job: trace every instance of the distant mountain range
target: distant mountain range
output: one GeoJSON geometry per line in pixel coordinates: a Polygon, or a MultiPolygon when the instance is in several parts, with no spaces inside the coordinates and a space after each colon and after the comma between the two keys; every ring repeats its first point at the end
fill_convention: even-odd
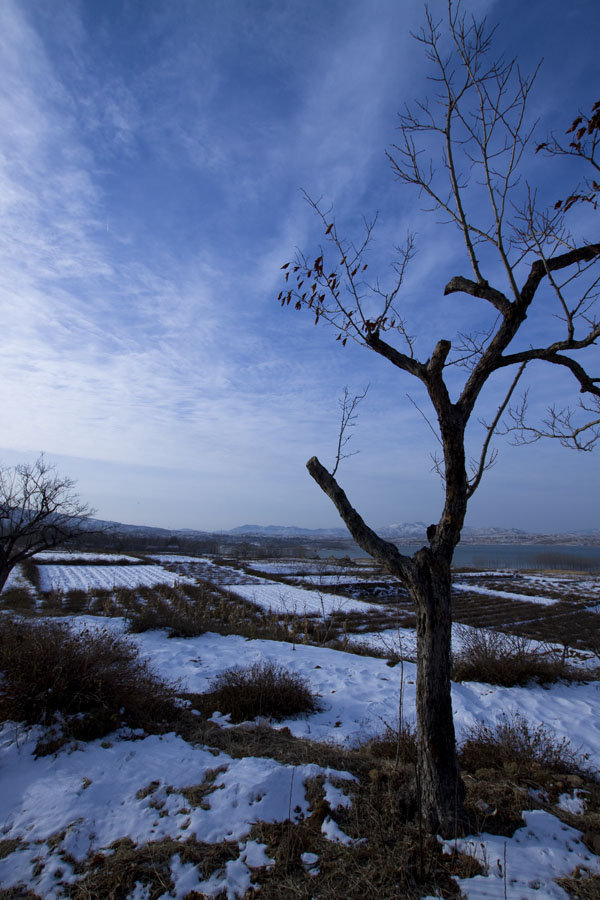
{"type": "MultiPolygon", "coordinates": [[[[209,531],[186,529],[172,530],[158,527],[134,525],[88,518],[85,525],[86,530],[97,530],[112,535],[121,535],[148,539],[197,540],[220,536],[234,539],[255,538],[267,539],[272,538],[303,539],[311,541],[326,540],[351,540],[349,533],[345,527],[311,529],[288,525],[266,525],[247,524],[227,530],[209,531]]],[[[460,543],[477,544],[600,544],[600,529],[596,529],[555,533],[530,533],[517,528],[483,527],[464,526],[460,543]]],[[[385,539],[400,543],[417,544],[426,541],[426,524],[419,521],[383,526],[377,529],[378,534],[385,539]]]]}
{"type": "MultiPolygon", "coordinates": [[[[600,529],[575,531],[547,534],[526,532],[525,530],[513,528],[464,526],[460,542],[465,543],[497,544],[546,543],[564,543],[569,544],[600,543],[600,529]]],[[[346,528],[309,529],[292,526],[278,526],[242,525],[221,534],[271,537],[304,537],[308,539],[326,538],[331,539],[351,539],[346,528]]],[[[422,522],[410,522],[394,524],[377,528],[377,533],[383,538],[399,543],[411,543],[426,542],[426,524],[422,522]]]]}

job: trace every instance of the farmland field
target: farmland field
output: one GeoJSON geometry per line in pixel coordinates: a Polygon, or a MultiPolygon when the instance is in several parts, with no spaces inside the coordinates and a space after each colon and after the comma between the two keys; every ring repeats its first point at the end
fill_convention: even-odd
{"type": "MultiPolygon", "coordinates": [[[[414,726],[416,681],[414,613],[404,589],[374,565],[353,561],[222,559],[167,554],[141,560],[134,556],[74,555],[42,558],[34,570],[15,571],[0,600],[6,622],[16,611],[25,623],[56,621],[78,636],[125,635],[156,675],[176,685],[181,710],[170,726],[117,727],[103,739],[55,739],[64,724],[0,722],[0,896],[59,898],[115,895],[124,898],[248,896],[287,897],[292,882],[302,897],[346,897],[335,879],[366,866],[365,852],[377,854],[378,838],[363,816],[376,816],[376,807],[388,802],[374,785],[409,784],[412,763],[373,756],[369,741],[384,734],[387,741],[414,726]],[[276,664],[307,682],[318,701],[313,710],[275,720],[264,714],[238,725],[227,711],[209,703],[215,680],[232,667],[276,664]],[[36,748],[50,736],[56,749],[40,754],[36,748]],[[281,840],[300,842],[281,857],[281,840]],[[196,615],[187,632],[179,619],[196,615]],[[169,605],[181,618],[168,617],[169,605]]],[[[574,750],[580,768],[568,775],[511,772],[510,789],[492,770],[466,769],[469,791],[480,790],[481,826],[459,845],[478,865],[454,862],[451,879],[470,900],[505,896],[511,900],[556,900],[570,896],[555,880],[574,872],[600,873],[600,788],[595,777],[600,765],[600,705],[599,658],[600,576],[581,573],[464,570],[455,572],[453,648],[457,655],[479,634],[495,634],[541,657],[558,660],[580,674],[516,687],[467,679],[453,684],[454,715],[459,746],[483,723],[488,730],[521,720],[574,750]],[[520,812],[495,834],[489,789],[493,780],[520,812]]],[[[422,879],[410,897],[440,896],[442,882],[422,879]]],[[[437,879],[453,846],[438,844],[437,879]]],[[[367,875],[355,876],[364,895],[367,875]]]]}

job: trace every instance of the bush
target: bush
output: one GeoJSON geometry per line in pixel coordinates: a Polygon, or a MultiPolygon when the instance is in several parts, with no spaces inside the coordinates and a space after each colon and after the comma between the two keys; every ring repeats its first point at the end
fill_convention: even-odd
{"type": "Polygon", "coordinates": [[[17,610],[24,613],[34,612],[36,604],[35,598],[27,588],[23,587],[12,587],[4,590],[1,595],[0,600],[3,607],[12,610],[17,610]]]}
{"type": "Polygon", "coordinates": [[[76,633],[56,622],[23,620],[1,617],[0,625],[0,721],[12,720],[23,721],[29,724],[58,725],[62,736],[85,740],[99,737],[124,724],[134,727],[148,728],[176,713],[176,687],[162,681],[138,655],[136,647],[130,642],[107,631],[91,632],[86,630],[76,633]]]}
{"type": "Polygon", "coordinates": [[[32,558],[28,558],[20,563],[21,572],[24,577],[31,585],[35,591],[40,590],[40,576],[37,563],[32,558]]]}
{"type": "Polygon", "coordinates": [[[170,631],[170,637],[192,637],[202,635],[207,629],[207,618],[206,609],[201,604],[192,602],[184,597],[175,594],[171,600],[161,597],[150,598],[143,602],[138,603],[126,613],[129,623],[129,631],[136,633],[157,629],[165,629],[170,631]]]}
{"type": "Polygon", "coordinates": [[[401,763],[405,766],[417,764],[417,736],[416,727],[404,720],[396,730],[387,725],[384,733],[368,740],[361,748],[377,759],[394,760],[396,765],[401,763]]]}
{"type": "Polygon", "coordinates": [[[491,727],[481,723],[470,730],[460,753],[461,766],[472,771],[484,768],[497,769],[515,766],[519,769],[530,769],[535,766],[563,773],[586,773],[587,757],[574,748],[566,737],[559,739],[542,724],[534,727],[519,713],[509,715],[503,714],[502,719],[496,726],[491,727]]]}
{"type": "Polygon", "coordinates": [[[458,630],[463,644],[462,651],[456,654],[452,675],[454,681],[478,681],[505,686],[522,686],[534,680],[540,683],[546,683],[564,679],[573,679],[575,675],[559,654],[536,647],[527,638],[484,629],[463,628],[458,630]]]}
{"type": "Polygon", "coordinates": [[[224,714],[230,713],[232,722],[240,722],[253,719],[259,716],[271,717],[278,720],[303,713],[311,713],[318,710],[318,703],[309,686],[302,676],[288,671],[283,667],[270,661],[264,661],[244,668],[236,667],[226,670],[216,677],[212,683],[210,692],[200,695],[203,711],[212,713],[217,710],[224,714]]]}

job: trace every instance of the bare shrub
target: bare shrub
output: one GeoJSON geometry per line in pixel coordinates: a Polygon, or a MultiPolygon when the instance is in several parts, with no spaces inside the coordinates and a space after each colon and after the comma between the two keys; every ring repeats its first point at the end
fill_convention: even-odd
{"type": "Polygon", "coordinates": [[[416,727],[410,723],[403,721],[398,728],[387,727],[382,734],[371,739],[363,745],[363,749],[377,759],[393,760],[396,766],[400,764],[407,765],[415,765],[417,760],[417,738],[416,727]]]}
{"type": "Polygon", "coordinates": [[[170,637],[190,637],[202,635],[207,629],[207,619],[206,610],[202,605],[193,602],[180,595],[175,594],[171,599],[160,597],[154,597],[139,603],[127,612],[130,631],[136,633],[154,629],[168,629],[170,637]]]}
{"type": "Polygon", "coordinates": [[[452,679],[456,681],[478,681],[506,686],[524,685],[532,681],[543,683],[553,682],[562,679],[574,680],[579,677],[565,662],[561,654],[535,645],[526,638],[485,629],[463,628],[458,630],[462,641],[462,650],[455,656],[452,679]]]}
{"type": "Polygon", "coordinates": [[[90,600],[89,594],[84,590],[76,588],[67,591],[64,597],[63,604],[64,610],[67,614],[80,613],[87,610],[90,600]]]}
{"type": "Polygon", "coordinates": [[[20,564],[21,572],[25,578],[31,585],[36,592],[40,587],[40,576],[37,563],[31,558],[23,560],[20,564]]]}
{"type": "Polygon", "coordinates": [[[503,714],[501,722],[494,726],[487,726],[483,722],[471,729],[460,752],[461,765],[466,769],[473,771],[486,768],[493,769],[512,767],[516,772],[534,767],[542,767],[556,772],[576,774],[581,773],[587,774],[587,756],[572,746],[571,741],[565,737],[558,738],[542,724],[533,727],[519,712],[509,715],[503,714]]]}
{"type": "Polygon", "coordinates": [[[58,727],[60,735],[86,740],[99,737],[121,725],[149,728],[175,714],[176,687],[163,682],[138,655],[137,648],[130,642],[107,631],[93,632],[85,630],[77,633],[56,622],[23,620],[4,617],[0,620],[0,668],[3,676],[0,685],[0,721],[13,720],[58,727]]]}
{"type": "Polygon", "coordinates": [[[31,593],[26,587],[15,587],[3,590],[1,598],[2,606],[8,609],[26,613],[33,611],[35,608],[35,599],[31,593]]]}
{"type": "Polygon", "coordinates": [[[268,660],[245,667],[236,667],[228,669],[217,676],[212,683],[210,691],[202,696],[202,707],[205,712],[218,711],[231,714],[231,722],[241,722],[262,716],[280,719],[304,713],[311,713],[318,710],[318,702],[304,678],[300,674],[290,672],[283,667],[268,660]]]}

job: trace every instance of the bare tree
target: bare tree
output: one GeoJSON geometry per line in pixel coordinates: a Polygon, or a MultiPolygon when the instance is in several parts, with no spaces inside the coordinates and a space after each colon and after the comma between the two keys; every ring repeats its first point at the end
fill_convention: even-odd
{"type": "Polygon", "coordinates": [[[53,548],[77,536],[80,532],[82,523],[94,511],[75,493],[75,483],[72,479],[59,475],[54,467],[46,462],[42,453],[34,463],[0,468],[0,591],[2,590],[11,571],[19,563],[32,557],[40,551],[53,548]]]}
{"type": "MultiPolygon", "coordinates": [[[[409,332],[400,308],[403,279],[415,247],[412,235],[396,252],[391,285],[367,280],[367,257],[376,220],[366,221],[359,241],[348,240],[341,234],[331,209],[306,196],[323,226],[325,240],[315,256],[301,253],[283,266],[286,283],[278,297],[282,304],[312,311],[316,322],[327,321],[343,345],[352,339],[425,385],[442,454],[437,467],[443,479],[444,501],[439,521],[428,529],[428,544],[409,557],[374,532],[353,506],[335,477],[313,456],[306,465],[311,476],[333,502],[356,543],[405,584],[416,606],[418,651],[417,672],[418,776],[422,812],[428,827],[450,834],[464,822],[464,789],[457,761],[451,699],[451,564],[470,500],[493,459],[492,441],[525,369],[542,362],[569,376],[585,399],[581,413],[600,398],[600,378],[590,375],[584,364],[600,333],[592,307],[597,297],[600,244],[573,238],[567,231],[564,206],[539,212],[535,194],[518,176],[534,129],[527,123],[526,110],[535,75],[525,77],[514,60],[491,57],[492,31],[449,2],[447,27],[443,29],[426,10],[426,24],[417,36],[433,69],[434,97],[407,108],[400,116],[400,140],[386,155],[399,183],[413,189],[461,235],[470,274],[451,277],[443,295],[466,294],[480,302],[473,309],[474,332],[436,341],[426,358],[418,358],[416,340],[409,332]],[[512,367],[513,379],[504,381],[504,397],[484,427],[480,450],[469,465],[464,445],[483,386],[512,367]],[[546,344],[532,343],[520,336],[533,304],[551,310],[552,294],[556,302],[546,325],[558,330],[546,344]]],[[[572,430],[595,426],[574,422],[575,411],[559,413],[553,418],[572,430]]]]}

